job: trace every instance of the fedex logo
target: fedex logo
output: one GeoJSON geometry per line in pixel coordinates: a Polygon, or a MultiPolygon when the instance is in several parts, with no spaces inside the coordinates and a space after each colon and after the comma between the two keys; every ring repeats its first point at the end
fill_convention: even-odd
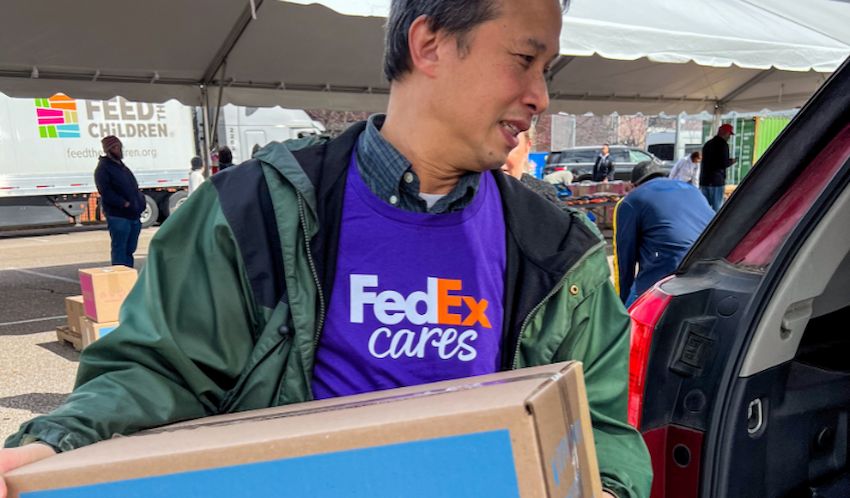
{"type": "Polygon", "coordinates": [[[415,325],[435,324],[469,327],[480,326],[487,329],[493,328],[486,314],[489,301],[459,294],[463,289],[462,280],[427,277],[426,290],[412,292],[407,297],[394,290],[376,291],[379,283],[377,275],[351,274],[350,279],[350,323],[364,323],[364,314],[369,307],[379,322],[385,325],[395,325],[405,320],[415,325]]]}

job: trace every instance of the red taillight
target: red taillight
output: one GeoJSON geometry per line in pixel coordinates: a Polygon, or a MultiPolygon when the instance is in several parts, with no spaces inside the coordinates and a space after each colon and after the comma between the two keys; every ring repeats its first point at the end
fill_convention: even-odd
{"type": "Polygon", "coordinates": [[[699,493],[699,482],[704,434],[700,431],[680,426],[670,425],[644,432],[643,436],[652,459],[653,477],[651,493],[651,498],[696,498],[699,493]]]}
{"type": "Polygon", "coordinates": [[[638,429],[641,420],[647,365],[654,330],[672,297],[661,290],[661,285],[668,280],[664,279],[637,299],[629,309],[631,320],[631,334],[629,372],[628,410],[628,422],[638,429]]]}

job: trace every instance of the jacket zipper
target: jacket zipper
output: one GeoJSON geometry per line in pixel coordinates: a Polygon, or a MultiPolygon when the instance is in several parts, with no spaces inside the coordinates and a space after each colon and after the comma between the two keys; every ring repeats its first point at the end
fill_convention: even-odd
{"type": "Polygon", "coordinates": [[[308,262],[314,282],[317,288],[317,293],[319,301],[319,315],[316,329],[314,335],[314,352],[318,345],[325,316],[325,302],[320,282],[314,261],[312,255],[310,243],[310,237],[307,231],[306,222],[306,216],[304,208],[303,196],[299,193],[297,195],[299,210],[299,215],[303,232],[305,239],[307,258],[308,262]]]}
{"type": "Polygon", "coordinates": [[[561,289],[572,272],[574,268],[578,266],[596,250],[605,244],[604,241],[597,244],[591,248],[580,258],[573,265],[564,275],[556,286],[531,310],[522,323],[515,346],[513,359],[511,369],[515,371],[518,367],[518,363],[520,347],[523,336],[523,333],[531,319],[548,300],[561,289]]]}

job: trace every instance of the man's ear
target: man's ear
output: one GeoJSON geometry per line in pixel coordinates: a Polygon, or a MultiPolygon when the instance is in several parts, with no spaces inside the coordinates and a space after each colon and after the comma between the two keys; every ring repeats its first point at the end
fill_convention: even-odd
{"type": "Polygon", "coordinates": [[[415,69],[432,78],[436,76],[436,70],[439,63],[439,48],[440,44],[446,41],[444,36],[440,36],[437,32],[433,31],[429,25],[427,16],[422,15],[413,21],[408,32],[408,44],[412,65],[411,69],[415,69]]]}

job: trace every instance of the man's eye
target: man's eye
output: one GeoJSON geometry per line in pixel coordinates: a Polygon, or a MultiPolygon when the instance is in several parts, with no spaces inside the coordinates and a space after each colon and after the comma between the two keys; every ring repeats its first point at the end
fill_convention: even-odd
{"type": "Polygon", "coordinates": [[[528,66],[529,66],[535,61],[535,57],[536,56],[518,53],[513,55],[517,56],[520,60],[521,58],[523,65],[528,66]]]}

